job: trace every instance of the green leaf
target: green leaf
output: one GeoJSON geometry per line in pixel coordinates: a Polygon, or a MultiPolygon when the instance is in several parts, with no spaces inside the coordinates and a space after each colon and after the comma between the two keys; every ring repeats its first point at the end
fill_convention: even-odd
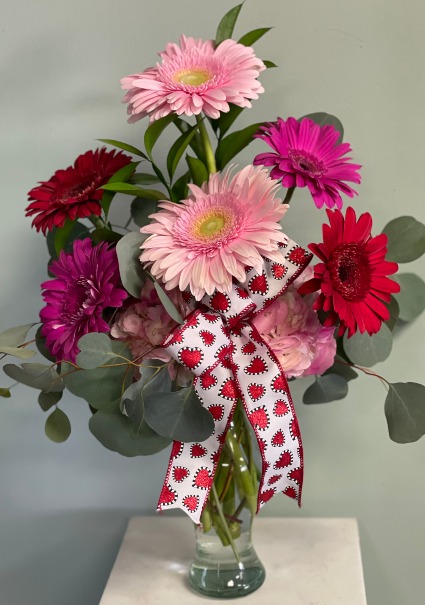
{"type": "Polygon", "coordinates": [[[152,150],[158,139],[164,130],[176,117],[172,113],[160,119],[155,121],[149,125],[145,132],[144,139],[144,143],[148,156],[152,159],[152,150]]]}
{"type": "Polygon", "coordinates": [[[196,123],[178,138],[171,147],[169,152],[167,156],[167,168],[170,179],[172,179],[174,175],[176,169],[184,152],[192,139],[196,133],[198,128],[198,124],[196,123]]]}
{"type": "Polygon", "coordinates": [[[393,383],[389,384],[389,389],[385,403],[385,413],[388,425],[389,435],[391,439],[397,443],[410,443],[416,441],[425,434],[425,388],[422,384],[411,382],[405,383],[393,383]]]}
{"type": "Polygon", "coordinates": [[[7,388],[1,388],[0,386],[0,397],[9,398],[11,397],[11,394],[9,389],[7,388]]]}
{"type": "Polygon", "coordinates": [[[64,387],[63,381],[55,369],[48,365],[37,363],[24,363],[20,366],[10,364],[6,364],[3,369],[7,376],[18,382],[30,387],[38,389],[47,392],[58,392],[63,391],[64,387]]]}
{"type": "MultiPolygon", "coordinates": [[[[197,157],[205,163],[205,152],[200,134],[198,131],[191,140],[189,144],[192,149],[197,157]]],[[[177,116],[174,121],[175,125],[181,133],[187,132],[192,126],[185,121],[177,116]]]]}
{"type": "Polygon", "coordinates": [[[306,404],[312,404],[325,403],[342,399],[348,394],[348,384],[344,377],[339,374],[330,373],[322,376],[316,376],[316,381],[304,392],[303,401],[306,404]]]}
{"type": "Polygon", "coordinates": [[[398,303],[394,296],[391,296],[390,302],[387,305],[388,308],[390,313],[390,318],[385,322],[388,327],[391,331],[393,331],[397,323],[397,321],[399,317],[400,311],[398,303]]]}
{"type": "Polygon", "coordinates": [[[172,439],[185,442],[202,441],[208,438],[214,432],[214,421],[209,411],[202,406],[193,388],[189,387],[175,392],[150,395],[144,398],[145,421],[159,434],[172,439]]]}
{"type": "Polygon", "coordinates": [[[0,354],[4,354],[13,356],[22,359],[28,359],[34,356],[35,355],[35,351],[28,349],[24,348],[10,347],[4,347],[0,346],[0,354]]]}
{"type": "Polygon", "coordinates": [[[233,8],[224,15],[219,24],[217,30],[215,39],[216,47],[224,40],[232,37],[233,32],[238,16],[243,5],[243,2],[233,8]]]}
{"type": "Polygon", "coordinates": [[[72,371],[74,369],[69,365],[64,372],[64,381],[67,389],[75,395],[86,400],[90,406],[96,409],[102,408],[113,400],[120,400],[123,392],[130,385],[132,378],[132,372],[128,372],[128,365],[118,366],[88,370],[72,371]]]}
{"type": "Polygon", "coordinates": [[[336,355],[334,364],[325,372],[325,375],[330,374],[337,374],[341,376],[348,382],[357,378],[358,376],[357,372],[349,365],[346,365],[346,362],[338,355],[336,355]]]}
{"type": "Polygon", "coordinates": [[[128,182],[133,183],[131,184],[149,185],[154,184],[160,182],[160,181],[156,175],[152,175],[147,173],[135,173],[130,177],[128,182]]]}
{"type": "Polygon", "coordinates": [[[132,232],[127,234],[117,243],[116,250],[118,259],[121,281],[125,289],[133,296],[138,299],[146,278],[146,273],[142,268],[139,258],[141,254],[140,248],[147,236],[138,232],[132,232]]]}
{"type": "Polygon", "coordinates": [[[176,202],[187,198],[187,191],[188,193],[187,185],[190,180],[190,171],[185,172],[174,184],[172,190],[172,200],[176,202]]]}
{"type": "Polygon", "coordinates": [[[267,69],[273,68],[277,68],[279,66],[273,62],[269,60],[263,60],[263,62],[267,69]]]}
{"type": "Polygon", "coordinates": [[[41,392],[38,397],[38,402],[40,406],[43,411],[47,411],[61,400],[62,396],[62,393],[49,393],[41,392]]]}
{"type": "MultiPolygon", "coordinates": [[[[108,183],[127,182],[132,174],[133,174],[139,162],[131,162],[119,170],[109,179],[108,183]]],[[[107,219],[111,203],[115,194],[110,191],[104,191],[102,198],[101,205],[105,215],[105,219],[107,219]]]]}
{"type": "Polygon", "coordinates": [[[71,427],[70,422],[67,416],[63,411],[59,409],[55,409],[49,416],[46,421],[45,428],[45,432],[47,437],[52,441],[57,443],[61,443],[67,440],[71,433],[71,427]]]}
{"type": "Polygon", "coordinates": [[[127,195],[133,195],[133,196],[159,200],[165,200],[166,196],[164,193],[157,190],[140,188],[136,186],[129,183],[118,182],[116,183],[111,183],[103,185],[102,190],[113,191],[117,193],[121,193],[127,195]]]}
{"type": "Polygon", "coordinates": [[[400,319],[407,322],[413,320],[421,314],[425,307],[425,283],[418,275],[411,273],[403,273],[392,276],[392,279],[396,281],[400,284],[400,292],[394,295],[394,297],[397,301],[400,311],[399,315],[400,319]]]}
{"type": "Polygon", "coordinates": [[[239,131],[237,131],[227,136],[220,141],[217,148],[216,153],[217,168],[221,170],[241,151],[253,141],[253,136],[258,130],[263,123],[256,123],[245,128],[239,131]]]}
{"type": "Polygon", "coordinates": [[[147,360],[146,364],[141,367],[142,378],[137,382],[132,384],[128,387],[123,395],[120,408],[124,408],[128,416],[132,421],[135,427],[139,432],[144,422],[144,398],[150,395],[171,391],[172,384],[169,372],[163,361],[159,361],[159,367],[155,367],[157,360],[147,360]]]}
{"type": "Polygon", "coordinates": [[[201,186],[208,178],[208,171],[203,162],[197,158],[187,155],[186,156],[186,160],[188,164],[192,178],[194,184],[201,186]]]}
{"type": "Polygon", "coordinates": [[[54,236],[54,248],[56,256],[59,257],[60,253],[64,248],[74,227],[74,222],[69,219],[66,219],[64,226],[61,228],[56,229],[54,236]]]}
{"type": "Polygon", "coordinates": [[[123,235],[115,232],[110,229],[106,228],[95,228],[91,233],[91,237],[95,244],[98,244],[102,242],[113,243],[117,243],[123,236],[123,235]]]}
{"type": "Polygon", "coordinates": [[[0,347],[17,347],[25,343],[27,334],[32,327],[37,324],[33,323],[27,324],[10,328],[0,333],[0,347]]]}
{"type": "Polygon", "coordinates": [[[94,369],[113,361],[117,359],[116,355],[112,349],[112,341],[106,333],[98,333],[94,332],[83,335],[78,342],[78,347],[80,350],[76,358],[76,362],[78,366],[84,369],[94,369]]]}
{"type": "Polygon", "coordinates": [[[425,253],[425,225],[414,218],[410,216],[401,216],[389,222],[382,231],[388,236],[388,251],[386,259],[390,261],[394,261],[398,263],[404,263],[414,261],[425,253]]]}
{"type": "Polygon", "coordinates": [[[171,440],[160,436],[145,423],[137,431],[131,420],[119,412],[119,403],[120,399],[108,404],[105,408],[95,413],[91,418],[89,422],[89,429],[99,442],[105,447],[122,455],[129,457],[149,455],[156,453],[169,445],[171,440]]]}
{"type": "MultiPolygon", "coordinates": [[[[78,221],[71,222],[72,228],[67,234],[66,240],[63,245],[63,250],[66,252],[70,252],[73,248],[73,244],[75,240],[81,240],[90,237],[90,232],[87,227],[78,221]]],[[[58,254],[56,252],[56,241],[62,240],[61,230],[66,227],[60,228],[55,227],[50,230],[46,237],[46,242],[50,256],[54,260],[58,259],[58,254]]]]}
{"type": "Polygon", "coordinates": [[[149,215],[156,213],[158,209],[158,201],[154,200],[139,198],[135,198],[131,204],[131,215],[133,220],[137,226],[142,227],[149,223],[149,215]]]}
{"type": "Polygon", "coordinates": [[[238,42],[243,45],[247,46],[251,46],[258,40],[271,30],[273,28],[270,27],[266,28],[259,28],[251,31],[246,34],[240,38],[238,42]]]}
{"type": "Polygon", "coordinates": [[[174,304],[157,281],[154,281],[154,286],[162,304],[169,315],[173,319],[178,323],[182,324],[184,320],[183,319],[174,304]]]}
{"type": "Polygon", "coordinates": [[[343,126],[340,120],[336,117],[330,114],[323,112],[317,112],[302,116],[298,121],[300,121],[305,118],[308,118],[320,126],[331,125],[341,134],[337,142],[338,144],[342,142],[343,138],[344,132],[343,126]]]}
{"type": "Polygon", "coordinates": [[[220,134],[220,140],[224,135],[230,128],[239,115],[241,114],[244,108],[231,104],[229,111],[225,113],[221,113],[220,118],[213,120],[212,118],[210,121],[213,128],[216,133],[219,128],[220,134]]]}
{"type": "Polygon", "coordinates": [[[392,348],[392,335],[390,329],[383,323],[379,332],[371,336],[367,333],[355,333],[350,339],[344,334],[343,343],[345,352],[353,363],[361,366],[370,367],[385,360],[390,355],[392,348]]]}
{"type": "Polygon", "coordinates": [[[148,158],[144,152],[133,146],[116,140],[108,139],[97,139],[100,141],[115,147],[119,148],[128,152],[134,155],[140,156],[141,157],[147,160],[148,158]]]}
{"type": "Polygon", "coordinates": [[[42,336],[41,331],[43,326],[41,324],[37,330],[35,340],[36,338],[36,345],[37,349],[41,355],[43,355],[45,358],[53,363],[56,361],[55,358],[50,352],[45,343],[45,338],[46,337],[42,336]]]}

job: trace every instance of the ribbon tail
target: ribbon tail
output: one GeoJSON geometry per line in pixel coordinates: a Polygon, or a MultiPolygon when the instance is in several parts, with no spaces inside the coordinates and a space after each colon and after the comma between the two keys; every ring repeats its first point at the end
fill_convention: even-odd
{"type": "Polygon", "coordinates": [[[232,357],[234,370],[245,411],[257,438],[262,458],[262,476],[258,496],[257,511],[278,492],[282,492],[301,503],[301,497],[303,477],[303,449],[299,427],[289,389],[285,376],[277,358],[252,324],[246,323],[238,331],[233,331],[231,337],[234,347],[232,357]]]}

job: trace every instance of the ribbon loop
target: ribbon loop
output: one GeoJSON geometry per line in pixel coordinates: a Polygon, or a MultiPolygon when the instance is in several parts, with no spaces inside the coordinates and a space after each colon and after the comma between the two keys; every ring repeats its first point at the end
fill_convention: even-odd
{"type": "Polygon", "coordinates": [[[180,507],[198,524],[207,500],[229,424],[238,398],[242,401],[248,418],[255,432],[263,460],[261,481],[258,498],[258,509],[276,493],[281,491],[300,502],[303,472],[303,453],[300,433],[287,382],[279,361],[251,323],[252,318],[273,302],[305,268],[313,256],[288,238],[281,246],[282,262],[278,263],[265,258],[261,275],[252,268],[247,268],[245,283],[234,283],[230,293],[217,292],[203,298],[199,306],[167,337],[162,346],[178,361],[195,374],[194,387],[201,402],[212,414],[215,424],[214,434],[201,443],[174,443],[164,484],[157,509],[180,507]]]}

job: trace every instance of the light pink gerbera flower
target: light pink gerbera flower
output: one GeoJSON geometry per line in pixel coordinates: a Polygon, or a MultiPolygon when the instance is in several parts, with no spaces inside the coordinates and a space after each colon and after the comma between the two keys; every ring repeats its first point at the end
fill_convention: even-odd
{"type": "Polygon", "coordinates": [[[248,166],[231,177],[229,172],[213,174],[201,188],[190,184],[191,196],[180,204],[165,202],[160,203],[161,211],[150,216],[154,220],[140,231],[151,235],[143,244],[140,260],[150,266],[151,273],[157,278],[162,279],[167,290],[177,287],[183,290],[189,287],[196,299],[200,300],[206,293],[210,295],[216,290],[230,292],[233,277],[240,282],[245,280],[245,266],[251,266],[261,273],[263,263],[262,254],[279,263],[282,257],[277,244],[286,240],[278,223],[289,207],[275,196],[277,186],[264,169],[248,166]]]}
{"type": "Polygon", "coordinates": [[[151,122],[174,112],[178,115],[197,115],[203,112],[211,118],[218,118],[221,112],[229,112],[229,102],[242,107],[251,107],[250,99],[255,99],[265,90],[257,80],[258,74],[266,68],[263,62],[255,56],[253,49],[229,39],[225,40],[216,48],[213,41],[190,38],[180,37],[180,45],[169,43],[164,51],[159,53],[162,62],[140,73],[128,76],[121,80],[122,88],[128,91],[124,97],[123,102],[128,103],[129,122],[134,122],[149,114],[151,122]]]}
{"type": "Polygon", "coordinates": [[[325,206],[341,208],[342,204],[341,192],[351,198],[358,193],[344,181],[358,183],[362,182],[358,169],[362,166],[350,162],[350,158],[345,155],[352,151],[349,143],[338,143],[340,133],[331,125],[320,126],[307,117],[299,121],[291,117],[285,121],[279,117],[276,123],[265,124],[255,136],[262,139],[272,148],[274,152],[261,153],[254,158],[254,165],[273,166],[270,174],[273,179],[281,180],[283,186],[288,188],[297,187],[308,187],[315,203],[318,208],[325,206]]]}

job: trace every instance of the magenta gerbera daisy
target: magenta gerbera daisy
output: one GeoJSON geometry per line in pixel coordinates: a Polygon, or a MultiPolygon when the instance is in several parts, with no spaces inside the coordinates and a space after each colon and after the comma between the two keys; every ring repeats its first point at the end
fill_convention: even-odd
{"type": "Polygon", "coordinates": [[[108,151],[104,148],[94,151],[88,151],[77,158],[74,164],[66,169],[57,171],[48,181],[42,182],[28,193],[30,203],[26,210],[26,216],[35,216],[32,224],[38,231],[42,230],[44,234],[54,227],[62,227],[67,218],[73,220],[101,214],[101,206],[100,201],[103,193],[100,187],[108,182],[112,175],[129,163],[132,158],[120,152],[108,151]]]}
{"type": "Polygon", "coordinates": [[[327,210],[330,225],[323,224],[323,243],[309,245],[310,250],[323,261],[314,267],[314,277],[299,288],[300,293],[305,294],[319,290],[321,291],[313,307],[317,310],[322,310],[328,314],[324,324],[331,325],[340,320],[339,336],[348,330],[348,336],[352,336],[357,330],[362,333],[374,334],[380,330],[382,323],[391,317],[388,308],[384,303],[390,301],[391,293],[397,293],[400,289],[399,285],[387,277],[398,270],[398,263],[386,261],[387,245],[387,237],[384,233],[375,237],[371,237],[372,219],[370,213],[363,213],[357,221],[354,209],[348,206],[345,218],[339,210],[332,211],[327,210]]]}
{"type": "Polygon", "coordinates": [[[358,193],[344,182],[361,183],[361,176],[357,171],[361,166],[350,162],[350,158],[345,155],[352,151],[349,143],[338,143],[339,133],[332,125],[320,126],[307,117],[299,121],[291,117],[285,121],[279,117],[277,122],[264,125],[256,136],[266,142],[274,151],[258,154],[254,160],[254,165],[273,166],[270,174],[273,179],[281,180],[283,186],[288,188],[297,187],[308,187],[316,205],[319,209],[325,205],[331,208],[335,206],[342,208],[342,200],[340,191],[351,198],[358,193]]]}
{"type": "Polygon", "coordinates": [[[91,332],[109,332],[109,326],[103,317],[105,309],[120,307],[128,295],[122,288],[120,283],[117,256],[114,248],[109,249],[107,244],[103,243],[93,246],[92,241],[88,238],[74,241],[72,253],[61,252],[59,259],[51,264],[49,270],[56,277],[41,284],[46,305],[40,312],[42,324],[42,334],[46,339],[46,344],[55,359],[74,362],[78,351],[77,343],[84,334],[91,332]]]}
{"type": "Polygon", "coordinates": [[[265,91],[257,79],[260,72],[266,68],[263,62],[255,56],[253,49],[229,39],[224,40],[217,48],[212,40],[196,39],[182,35],[179,44],[169,43],[164,51],[159,53],[162,62],[142,72],[121,79],[122,88],[128,91],[124,97],[123,102],[128,103],[129,122],[134,122],[148,115],[152,122],[173,112],[177,114],[197,115],[203,112],[211,118],[218,118],[221,112],[229,112],[229,103],[242,107],[251,107],[250,99],[258,99],[258,94],[265,91]]]}
{"type": "Polygon", "coordinates": [[[246,265],[251,266],[261,273],[263,262],[262,255],[278,262],[282,259],[277,243],[285,241],[279,221],[289,207],[274,196],[277,186],[263,169],[247,166],[232,177],[229,172],[213,174],[201,188],[190,184],[191,196],[180,204],[162,202],[158,213],[151,215],[152,222],[140,230],[151,235],[143,244],[143,252],[140,259],[149,266],[152,274],[163,281],[167,289],[178,287],[184,291],[188,286],[198,301],[206,294],[211,294],[216,290],[230,292],[233,278],[244,282],[246,265]]]}

